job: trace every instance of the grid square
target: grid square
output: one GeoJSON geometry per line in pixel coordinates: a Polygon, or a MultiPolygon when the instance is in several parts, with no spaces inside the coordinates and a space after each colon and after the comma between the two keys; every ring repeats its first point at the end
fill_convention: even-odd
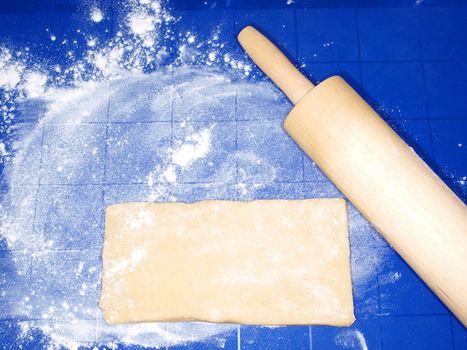
{"type": "Polygon", "coordinates": [[[467,7],[463,6],[452,6],[442,7],[435,6],[431,7],[425,7],[418,9],[419,15],[419,27],[422,55],[424,60],[463,60],[467,59],[467,27],[464,22],[467,17],[467,7]]]}
{"type": "Polygon", "coordinates": [[[155,122],[153,123],[138,123],[110,124],[108,131],[108,140],[107,161],[106,182],[112,184],[147,183],[150,174],[162,168],[167,161],[166,158],[169,153],[171,132],[171,124],[168,122],[155,122]]]}
{"type": "Polygon", "coordinates": [[[109,113],[109,122],[140,122],[163,121],[171,121],[172,109],[171,73],[166,69],[164,77],[159,75],[157,79],[152,76],[140,77],[129,82],[129,79],[113,80],[110,84],[109,113]],[[131,96],[127,93],[131,90],[131,96]],[[130,82],[131,86],[127,86],[130,82]]]}
{"type": "Polygon", "coordinates": [[[420,60],[420,52],[418,40],[418,34],[414,27],[414,23],[417,17],[416,9],[411,7],[393,8],[358,8],[357,15],[360,44],[361,60],[366,61],[414,60],[420,60]]]}
{"type": "Polygon", "coordinates": [[[309,332],[309,327],[307,326],[268,327],[254,326],[241,326],[240,330],[241,338],[241,349],[266,349],[270,350],[277,349],[309,349],[310,345],[309,332]]]}
{"type": "Polygon", "coordinates": [[[401,316],[397,317],[384,317],[380,319],[382,326],[382,341],[385,349],[399,349],[403,350],[413,349],[415,345],[417,348],[429,350],[433,349],[440,350],[449,350],[453,349],[451,334],[450,320],[448,315],[434,316],[418,316],[412,315],[405,317],[401,316]]]}
{"type": "Polygon", "coordinates": [[[247,25],[252,25],[273,40],[274,43],[289,57],[296,59],[296,46],[295,23],[294,12],[287,9],[260,9],[256,10],[239,10],[235,11],[235,26],[237,33],[247,25]]]}
{"type": "Polygon", "coordinates": [[[188,123],[174,124],[173,137],[173,147],[172,160],[178,182],[217,183],[234,183],[236,170],[236,147],[235,138],[236,122],[230,122],[215,123],[205,122],[186,122],[188,123]]]}
{"type": "Polygon", "coordinates": [[[397,62],[395,63],[362,63],[362,71],[364,94],[366,100],[383,118],[387,119],[392,118],[396,119],[401,118],[414,119],[427,117],[423,79],[422,67],[420,62],[397,62]]]}
{"type": "Polygon", "coordinates": [[[355,15],[355,11],[353,7],[344,9],[299,9],[296,11],[297,21],[297,38],[298,56],[300,60],[315,61],[357,61],[359,57],[355,15]]]}
{"type": "Polygon", "coordinates": [[[105,134],[105,126],[96,124],[66,125],[61,124],[59,125],[45,125],[42,154],[41,184],[51,185],[54,184],[97,184],[102,183],[104,172],[105,134]]]}
{"type": "Polygon", "coordinates": [[[427,97],[429,112],[431,118],[467,118],[467,100],[465,97],[467,94],[467,62],[423,62],[424,67],[426,82],[427,97]]]}
{"type": "Polygon", "coordinates": [[[254,122],[246,121],[238,124],[238,133],[237,137],[238,141],[238,181],[243,182],[294,182],[303,180],[302,163],[302,153],[296,144],[286,134],[282,127],[282,121],[258,121],[254,122]]]}
{"type": "Polygon", "coordinates": [[[104,224],[103,219],[102,186],[97,185],[95,186],[41,186],[38,195],[36,214],[34,222],[35,230],[36,234],[44,238],[45,242],[50,242],[52,248],[68,250],[84,250],[94,248],[99,249],[102,245],[104,224]]]}
{"type": "Polygon", "coordinates": [[[352,326],[348,327],[311,326],[312,345],[311,349],[341,349],[345,348],[364,349],[382,349],[380,328],[379,323],[379,319],[375,318],[369,319],[357,319],[352,326]]]}
{"type": "Polygon", "coordinates": [[[98,309],[98,304],[100,285],[100,251],[70,252],[50,251],[44,255],[40,255],[34,258],[32,264],[32,282],[30,288],[35,291],[31,296],[32,309],[31,314],[31,319],[47,319],[52,308],[55,321],[83,319],[95,320],[98,309]]]}

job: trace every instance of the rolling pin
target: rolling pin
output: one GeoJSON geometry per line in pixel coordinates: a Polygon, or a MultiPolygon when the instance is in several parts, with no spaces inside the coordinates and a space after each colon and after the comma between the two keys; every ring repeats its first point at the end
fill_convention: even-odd
{"type": "Polygon", "coordinates": [[[315,86],[265,37],[251,26],[247,26],[238,35],[239,42],[255,63],[270,77],[295,105],[284,121],[284,129],[343,193],[460,320],[467,327],[467,207],[427,165],[365,101],[340,76],[332,76],[315,86]]]}

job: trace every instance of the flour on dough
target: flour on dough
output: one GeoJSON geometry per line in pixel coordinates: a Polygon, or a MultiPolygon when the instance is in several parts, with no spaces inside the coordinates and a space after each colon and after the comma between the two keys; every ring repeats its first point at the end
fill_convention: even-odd
{"type": "Polygon", "coordinates": [[[195,320],[199,321],[270,325],[317,324],[349,326],[354,320],[349,255],[346,205],[343,199],[312,199],[308,200],[266,200],[246,202],[230,201],[203,201],[192,204],[176,203],[123,203],[107,207],[100,306],[106,321],[111,324],[135,322],[195,320]]]}

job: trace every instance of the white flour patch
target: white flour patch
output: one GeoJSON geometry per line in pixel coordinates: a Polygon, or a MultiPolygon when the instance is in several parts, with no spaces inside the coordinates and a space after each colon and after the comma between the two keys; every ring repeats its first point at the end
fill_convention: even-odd
{"type": "Polygon", "coordinates": [[[0,46],[0,89],[11,90],[15,88],[19,84],[21,80],[21,76],[24,70],[24,65],[14,60],[10,50],[6,48],[0,46]]]}
{"type": "Polygon", "coordinates": [[[21,79],[21,74],[22,68],[19,66],[11,66],[13,67],[8,67],[0,70],[0,87],[4,88],[7,90],[13,89],[17,86],[21,79]]]}
{"type": "Polygon", "coordinates": [[[348,348],[354,349],[369,350],[367,345],[366,340],[362,332],[358,330],[347,330],[340,333],[334,338],[335,344],[343,348],[350,349],[348,348]]]}
{"type": "Polygon", "coordinates": [[[200,158],[204,157],[208,152],[211,146],[210,142],[211,138],[210,131],[209,129],[205,129],[189,136],[185,139],[185,142],[178,146],[174,151],[172,155],[172,162],[177,165],[181,167],[185,167],[200,158]]]}

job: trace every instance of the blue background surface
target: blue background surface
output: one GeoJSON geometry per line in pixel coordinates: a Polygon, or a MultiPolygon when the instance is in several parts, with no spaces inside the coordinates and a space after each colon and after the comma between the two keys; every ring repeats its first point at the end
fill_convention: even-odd
{"type": "MultiPolygon", "coordinates": [[[[168,5],[183,19],[174,25],[182,29],[191,28],[202,36],[209,37],[212,28],[222,22],[221,40],[230,43],[232,52],[239,57],[244,55],[235,40],[236,32],[246,24],[254,24],[271,38],[316,82],[334,74],[343,75],[450,186],[465,201],[467,197],[467,187],[460,182],[467,173],[467,1],[407,1],[298,0],[288,6],[285,1],[211,1],[191,1],[173,0],[168,5]]],[[[390,271],[401,271],[401,281],[396,285],[374,282],[378,313],[368,313],[356,302],[357,322],[351,327],[364,332],[369,349],[467,349],[467,331],[396,253],[391,250],[388,262],[378,272],[379,277],[390,271]]],[[[29,45],[35,54],[59,63],[65,57],[58,51],[67,49],[50,42],[45,26],[59,35],[74,36],[70,18],[85,29],[87,21],[80,22],[79,0],[34,1],[4,0],[0,4],[0,41],[11,47],[29,45]]],[[[237,122],[237,137],[225,138],[216,148],[221,156],[237,146],[269,156],[261,140],[247,138],[257,128],[271,127],[282,147],[291,147],[291,158],[282,158],[276,166],[284,183],[273,184],[254,195],[258,198],[283,198],[285,193],[293,198],[312,197],[320,194],[306,192],[306,182],[323,181],[323,175],[304,155],[293,150],[295,146],[286,135],[280,132],[280,121],[253,122],[233,108],[230,113],[222,113],[227,131],[237,122]]],[[[336,349],[335,336],[341,329],[325,326],[268,328],[241,326],[237,332],[227,335],[225,349],[336,349]]],[[[92,204],[101,200],[101,185],[106,175],[96,161],[96,169],[85,169],[79,178],[64,179],[56,178],[57,174],[42,174],[43,184],[87,185],[92,187],[85,200],[92,204]]],[[[123,150],[112,146],[106,160],[109,171],[105,180],[110,183],[106,203],[118,201],[119,185],[138,182],[138,171],[112,170],[114,161],[123,150]]],[[[7,349],[17,348],[13,342],[19,331],[18,320],[2,313],[2,304],[12,302],[7,293],[0,297],[0,347],[7,349]]],[[[103,0],[98,3],[111,15],[98,25],[85,30],[102,39],[114,36],[112,9],[120,4],[118,0],[103,0]]],[[[68,227],[69,232],[80,232],[82,236],[71,235],[58,244],[64,248],[84,249],[88,246],[94,227],[80,227],[68,227]]],[[[0,253],[1,290],[14,290],[15,280],[8,277],[11,272],[11,262],[0,253]]],[[[157,131],[159,138],[145,148],[148,153],[159,143],[167,142],[171,135],[153,123],[141,127],[137,134],[157,131]]],[[[66,127],[45,126],[44,142],[66,136],[66,127]]],[[[170,349],[213,349],[218,347],[215,339],[170,349]]],[[[134,156],[129,164],[133,168],[154,166],[147,163],[148,156],[142,153],[134,156]]],[[[109,133],[117,138],[128,132],[122,123],[109,128],[109,133]]],[[[247,199],[228,189],[219,189],[219,198],[247,199]]],[[[39,333],[23,348],[41,348],[43,344],[39,333]]],[[[109,118],[118,118],[118,101],[110,101],[109,118]]],[[[204,197],[201,185],[198,192],[193,192],[193,200],[204,197]]],[[[67,198],[54,197],[58,207],[63,205],[67,198]]],[[[42,162],[60,162],[55,158],[49,158],[44,153],[42,162]]],[[[96,219],[86,221],[101,224],[102,218],[96,213],[96,219]]],[[[38,201],[51,200],[38,191],[38,201]]],[[[42,212],[36,212],[36,225],[40,225],[42,212]]],[[[103,128],[98,124],[89,124],[82,128],[103,128]]],[[[77,208],[61,208],[73,212],[79,219],[77,208]]],[[[265,78],[260,72],[255,71],[258,81],[265,78]]],[[[186,182],[198,182],[187,174],[186,182]]],[[[32,269],[27,274],[42,274],[32,269]]],[[[76,43],[86,49],[85,41],[76,43]]],[[[261,181],[260,171],[254,180],[261,181]]],[[[93,241],[96,248],[102,243],[93,241]]],[[[138,134],[132,138],[138,143],[138,134]]],[[[98,148],[104,145],[87,145],[98,148]]],[[[68,151],[76,149],[71,145],[68,151]]],[[[72,260],[74,255],[66,254],[72,260]]]]}

